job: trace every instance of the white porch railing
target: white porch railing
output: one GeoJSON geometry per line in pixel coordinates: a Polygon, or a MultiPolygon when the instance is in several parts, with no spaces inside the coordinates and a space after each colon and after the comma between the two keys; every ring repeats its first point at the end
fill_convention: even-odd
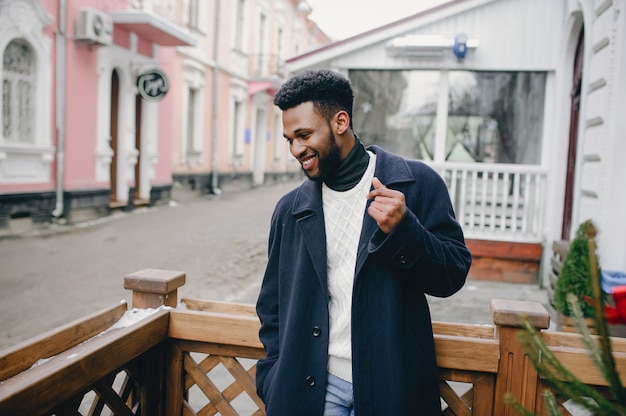
{"type": "Polygon", "coordinates": [[[545,201],[547,170],[538,166],[525,165],[471,163],[444,162],[446,163],[429,163],[445,179],[458,220],[461,224],[466,238],[523,242],[542,242],[543,217],[545,201]]]}

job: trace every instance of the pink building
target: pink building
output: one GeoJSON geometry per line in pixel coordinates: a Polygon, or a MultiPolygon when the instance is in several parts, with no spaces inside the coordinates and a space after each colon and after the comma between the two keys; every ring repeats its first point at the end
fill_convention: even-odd
{"type": "Polygon", "coordinates": [[[132,1],[60,0],[0,0],[0,39],[2,94],[0,106],[0,231],[10,229],[12,222],[29,218],[34,223],[45,223],[56,217],[76,222],[108,214],[112,208],[123,208],[169,201],[172,182],[170,133],[172,129],[172,92],[178,87],[170,82],[175,45],[195,45],[195,38],[175,23],[180,20],[178,2],[160,2],[149,9],[131,7],[132,1]]]}
{"type": "Polygon", "coordinates": [[[196,2],[195,14],[190,13],[185,23],[197,39],[197,45],[176,48],[175,80],[181,87],[174,92],[175,107],[172,137],[172,167],[175,183],[201,193],[228,191],[234,189],[258,186],[302,174],[300,166],[290,154],[282,133],[281,113],[272,103],[273,94],[288,76],[285,63],[288,58],[329,43],[330,39],[308,17],[311,9],[305,0],[209,0],[196,2]]]}

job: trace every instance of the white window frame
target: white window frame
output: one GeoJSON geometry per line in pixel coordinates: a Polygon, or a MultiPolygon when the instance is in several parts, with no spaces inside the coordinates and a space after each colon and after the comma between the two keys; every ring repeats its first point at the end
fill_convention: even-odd
{"type": "MultiPolygon", "coordinates": [[[[54,147],[52,146],[51,119],[52,98],[51,94],[52,84],[51,39],[44,35],[43,29],[53,21],[52,17],[48,14],[39,1],[29,0],[15,0],[3,5],[0,9],[0,52],[4,57],[4,52],[10,42],[16,39],[21,39],[28,43],[32,49],[35,65],[32,117],[32,141],[28,143],[5,142],[4,138],[0,134],[0,184],[15,184],[46,183],[51,181],[51,163],[54,159],[54,147]]],[[[0,64],[0,80],[4,80],[3,67],[0,64]]],[[[0,99],[0,119],[3,113],[2,108],[3,104],[0,99]]]]}
{"type": "Polygon", "coordinates": [[[233,48],[238,51],[243,53],[247,52],[246,41],[247,34],[246,25],[247,18],[246,15],[246,7],[250,0],[234,0],[233,2],[235,9],[233,15],[233,48]]]}
{"type": "Polygon", "coordinates": [[[274,112],[274,134],[273,159],[273,166],[277,169],[281,167],[284,155],[286,155],[287,142],[283,136],[282,116],[280,113],[274,112]]]}
{"type": "Polygon", "coordinates": [[[205,85],[206,73],[198,66],[190,62],[185,62],[183,73],[184,83],[181,111],[181,126],[182,130],[180,143],[181,147],[181,163],[192,166],[197,165],[202,163],[204,158],[203,139],[204,135],[204,119],[202,115],[206,113],[205,104],[205,85]],[[189,102],[190,90],[194,90],[193,109],[193,126],[188,126],[189,102]],[[192,128],[193,135],[189,141],[189,129],[192,128]]]}
{"type": "Polygon", "coordinates": [[[228,154],[229,164],[236,167],[240,166],[243,162],[245,139],[245,124],[247,109],[247,94],[244,86],[236,85],[231,86],[230,103],[229,143],[228,154]]]}

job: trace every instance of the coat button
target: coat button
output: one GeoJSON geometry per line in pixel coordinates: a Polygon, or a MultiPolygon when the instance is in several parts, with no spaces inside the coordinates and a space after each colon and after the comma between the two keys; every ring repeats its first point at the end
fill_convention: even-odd
{"type": "Polygon", "coordinates": [[[305,380],[305,381],[309,387],[311,387],[315,386],[316,382],[316,380],[315,378],[311,376],[307,376],[305,380]]]}
{"type": "Polygon", "coordinates": [[[406,259],[404,255],[401,255],[399,259],[401,264],[406,264],[406,259]]]}
{"type": "Polygon", "coordinates": [[[312,335],[315,337],[319,337],[321,334],[321,330],[318,326],[314,326],[312,330],[312,335]]]}

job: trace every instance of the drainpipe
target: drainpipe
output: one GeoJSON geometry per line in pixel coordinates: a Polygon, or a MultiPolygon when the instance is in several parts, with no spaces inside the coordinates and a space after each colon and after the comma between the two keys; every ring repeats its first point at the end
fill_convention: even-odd
{"type": "Polygon", "coordinates": [[[65,142],[65,120],[66,66],[66,0],[60,0],[58,9],[59,19],[59,26],[56,32],[56,117],[57,141],[56,164],[56,206],[52,213],[55,218],[59,218],[63,215],[64,209],[64,197],[63,186],[65,162],[65,156],[64,152],[65,142]]]}
{"type": "Polygon", "coordinates": [[[214,35],[214,55],[213,88],[213,109],[212,113],[213,123],[212,154],[212,182],[211,186],[214,194],[220,195],[222,191],[218,187],[218,155],[217,150],[219,130],[218,125],[219,116],[218,112],[219,102],[218,86],[219,82],[219,67],[218,63],[219,57],[219,48],[220,14],[220,0],[216,0],[216,15],[214,35]]]}

